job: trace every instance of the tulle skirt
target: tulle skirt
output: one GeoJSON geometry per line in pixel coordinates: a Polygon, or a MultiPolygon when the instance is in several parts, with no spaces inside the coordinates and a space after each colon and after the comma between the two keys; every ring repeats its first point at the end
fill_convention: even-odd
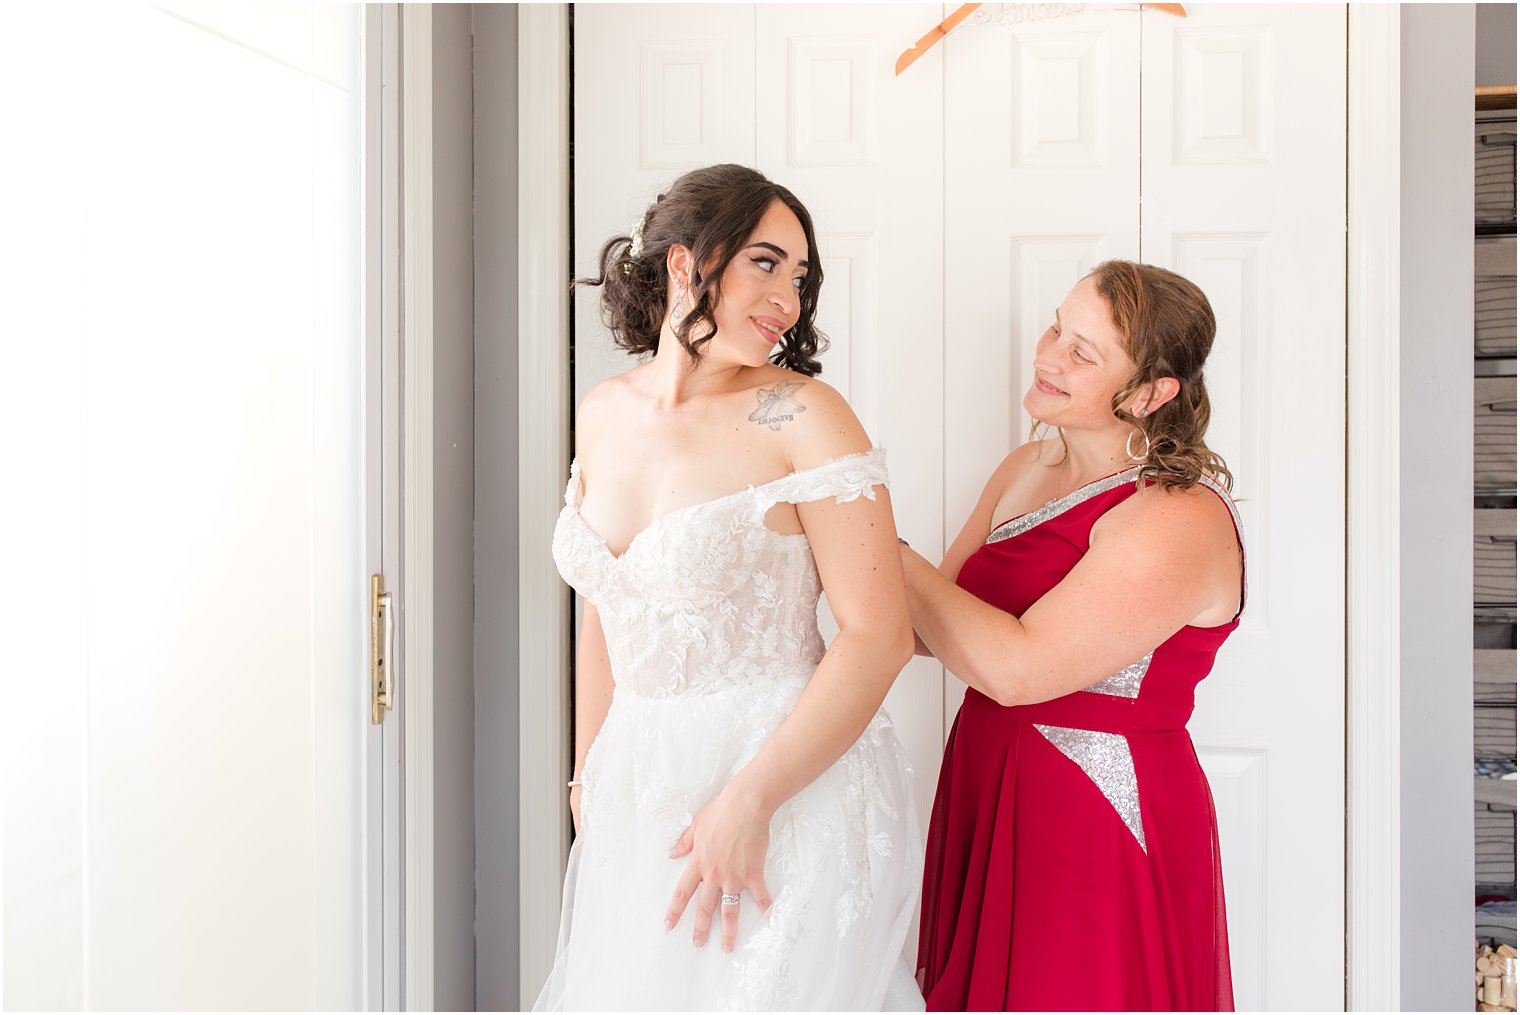
{"type": "Polygon", "coordinates": [[[861,738],[842,758],[778,810],[773,820],[764,878],[774,903],[764,914],[745,893],[734,953],[723,952],[718,918],[705,948],[692,944],[695,903],[668,934],[662,921],[688,858],[669,860],[670,851],[695,814],[747,763],[795,705],[802,686],[768,683],[660,698],[618,692],[584,766],[580,834],[570,852],[556,962],[534,1010],[923,1010],[923,1002],[902,953],[913,915],[923,866],[910,763],[885,712],[878,712],[861,738]]]}

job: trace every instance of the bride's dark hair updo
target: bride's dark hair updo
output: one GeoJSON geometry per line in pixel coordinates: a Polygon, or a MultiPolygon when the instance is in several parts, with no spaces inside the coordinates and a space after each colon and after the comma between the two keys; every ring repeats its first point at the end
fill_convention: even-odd
{"type": "Polygon", "coordinates": [[[814,325],[823,272],[811,217],[804,205],[788,190],[749,167],[723,163],[685,173],[646,210],[638,227],[642,242],[636,254],[633,236],[615,235],[600,249],[597,277],[574,279],[574,286],[600,286],[602,315],[618,346],[635,355],[657,351],[666,314],[669,279],[666,256],[672,246],[684,246],[692,252],[694,265],[689,292],[692,306],[672,330],[694,362],[700,358],[702,348],[716,333],[715,310],[721,298],[720,280],[728,264],[751,237],[768,208],[778,200],[797,216],[807,241],[810,266],[801,284],[799,319],[778,344],[771,362],[811,377],[822,370],[816,356],[827,348],[827,339],[814,325]]]}

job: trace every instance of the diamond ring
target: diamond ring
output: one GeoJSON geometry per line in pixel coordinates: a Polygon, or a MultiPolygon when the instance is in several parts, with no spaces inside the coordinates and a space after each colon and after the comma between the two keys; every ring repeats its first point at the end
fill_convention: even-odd
{"type": "Polygon", "coordinates": [[[725,906],[736,906],[740,904],[741,898],[739,893],[721,893],[721,904],[725,906]]]}

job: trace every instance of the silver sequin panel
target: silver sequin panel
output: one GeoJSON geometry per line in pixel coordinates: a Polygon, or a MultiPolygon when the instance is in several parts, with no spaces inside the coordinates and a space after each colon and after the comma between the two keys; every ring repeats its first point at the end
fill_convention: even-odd
{"type": "Polygon", "coordinates": [[[1113,489],[1127,482],[1134,482],[1141,468],[1137,466],[1080,488],[1065,496],[1052,501],[1033,511],[1009,521],[992,532],[984,542],[989,544],[1017,536],[1057,516],[1087,500],[1113,489]]]}
{"type": "Polygon", "coordinates": [[[1141,814],[1137,780],[1132,755],[1125,735],[1038,724],[1034,724],[1035,728],[1063,754],[1078,765],[1115,809],[1142,849],[1147,851],[1141,814]]]}
{"type": "Polygon", "coordinates": [[[1136,662],[1086,688],[1085,691],[1133,699],[1138,698],[1142,682],[1151,663],[1154,652],[1150,652],[1136,662]]]}

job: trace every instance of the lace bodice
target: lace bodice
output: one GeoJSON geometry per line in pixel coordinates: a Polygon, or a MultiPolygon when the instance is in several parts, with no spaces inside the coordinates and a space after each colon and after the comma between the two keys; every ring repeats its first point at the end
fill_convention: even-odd
{"type": "Polygon", "coordinates": [[[780,534],[764,525],[765,514],[778,502],[804,503],[832,497],[840,504],[863,496],[875,500],[874,486],[888,483],[884,451],[876,448],[668,513],[637,534],[621,556],[613,556],[605,541],[579,516],[581,485],[578,464],[572,464],[565,502],[554,533],[553,554],[563,579],[599,611],[616,688],[649,697],[708,692],[740,685],[806,683],[825,651],[815,620],[821,585],[806,534],[780,534]]]}

